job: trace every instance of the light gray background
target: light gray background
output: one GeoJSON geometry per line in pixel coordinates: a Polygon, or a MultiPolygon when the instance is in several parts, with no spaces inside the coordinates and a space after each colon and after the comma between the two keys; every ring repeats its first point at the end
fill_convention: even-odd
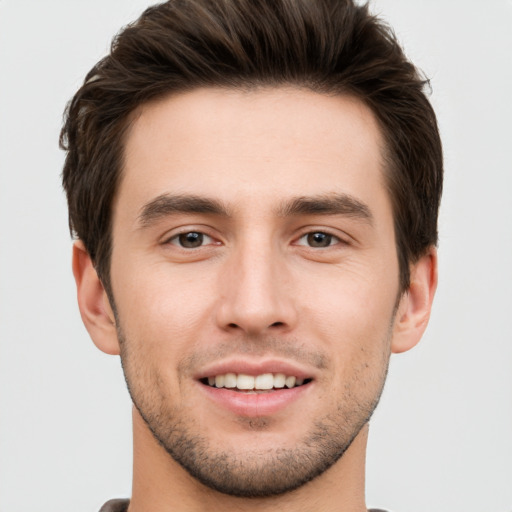
{"type": "MultiPolygon", "coordinates": [[[[440,223],[440,283],[430,326],[421,344],[409,353],[393,357],[387,387],[372,424],[369,447],[367,488],[368,506],[384,506],[395,512],[510,512],[512,508],[512,133],[512,0],[470,1],[442,0],[377,0],[371,5],[393,25],[409,56],[432,78],[433,98],[445,146],[446,184],[440,223]]],[[[107,498],[129,495],[131,483],[131,448],[130,405],[118,360],[96,350],[80,322],[71,272],[66,207],[59,179],[63,156],[57,146],[62,110],[90,67],[106,53],[112,35],[148,4],[142,0],[0,0],[0,512],[96,511],[107,498]]]]}

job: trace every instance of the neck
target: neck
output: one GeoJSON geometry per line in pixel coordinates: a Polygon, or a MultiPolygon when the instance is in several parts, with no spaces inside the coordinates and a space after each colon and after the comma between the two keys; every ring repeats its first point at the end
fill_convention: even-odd
{"type": "Polygon", "coordinates": [[[140,512],[148,509],[154,512],[166,512],[172,510],[183,512],[197,512],[207,510],[235,510],[243,512],[262,512],[279,510],[283,512],[296,512],[316,510],[327,512],[335,511],[366,512],[364,493],[365,458],[368,433],[368,425],[364,426],[341,458],[330,468],[318,477],[294,491],[282,495],[265,498],[239,498],[220,493],[205,486],[188,474],[162,447],[155,439],[135,408],[133,412],[134,428],[134,461],[132,498],[128,512],[140,512]]]}

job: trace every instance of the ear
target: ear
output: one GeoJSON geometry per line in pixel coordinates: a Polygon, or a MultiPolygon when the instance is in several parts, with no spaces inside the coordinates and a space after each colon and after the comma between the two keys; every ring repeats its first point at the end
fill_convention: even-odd
{"type": "Polygon", "coordinates": [[[116,355],[120,353],[114,314],[104,288],[98,276],[91,259],[82,241],[76,241],[73,246],[72,266],[77,288],[78,303],[83,323],[96,346],[106,354],[116,355]]]}
{"type": "Polygon", "coordinates": [[[426,254],[419,259],[410,269],[410,286],[401,297],[394,323],[393,339],[391,347],[393,353],[405,352],[415,346],[420,340],[425,330],[429,320],[433,300],[437,285],[438,261],[436,247],[431,247],[426,254]]]}

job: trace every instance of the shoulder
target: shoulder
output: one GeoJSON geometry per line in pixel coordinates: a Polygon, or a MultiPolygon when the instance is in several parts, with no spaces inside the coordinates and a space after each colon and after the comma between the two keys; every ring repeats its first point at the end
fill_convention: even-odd
{"type": "Polygon", "coordinates": [[[102,507],[99,512],[126,512],[128,508],[129,503],[129,499],[112,499],[105,503],[102,507]]]}

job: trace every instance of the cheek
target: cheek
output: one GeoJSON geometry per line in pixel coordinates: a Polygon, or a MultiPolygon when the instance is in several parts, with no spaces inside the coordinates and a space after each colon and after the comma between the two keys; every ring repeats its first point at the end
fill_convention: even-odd
{"type": "Polygon", "coordinates": [[[197,312],[208,296],[213,297],[212,286],[213,276],[212,272],[205,272],[195,266],[176,266],[162,260],[138,265],[137,261],[118,267],[117,275],[121,278],[113,282],[114,292],[119,309],[131,317],[143,321],[144,317],[152,322],[174,324],[179,321],[187,324],[192,320],[193,312],[197,312]]]}
{"type": "Polygon", "coordinates": [[[313,338],[319,340],[330,355],[340,375],[353,378],[372,378],[372,372],[381,376],[382,368],[386,368],[390,352],[392,322],[398,288],[398,273],[392,272],[385,273],[377,272],[373,273],[366,267],[345,268],[327,277],[317,276],[310,284],[311,293],[307,295],[301,317],[310,319],[303,326],[313,338]]]}
{"type": "Polygon", "coordinates": [[[398,292],[398,273],[394,268],[390,271],[382,270],[375,265],[366,265],[356,263],[335,268],[322,268],[316,272],[304,272],[300,278],[301,282],[298,289],[303,300],[303,307],[307,309],[307,313],[316,317],[317,325],[340,335],[351,333],[376,331],[388,328],[391,317],[393,313],[398,292]]]}
{"type": "Polygon", "coordinates": [[[125,334],[134,348],[141,344],[137,349],[147,359],[153,359],[161,362],[163,367],[173,368],[184,353],[198,343],[199,333],[204,331],[211,317],[212,303],[215,296],[212,292],[211,284],[202,279],[197,279],[185,272],[171,271],[168,265],[145,266],[144,270],[127,268],[118,268],[118,277],[123,270],[123,278],[112,283],[118,314],[125,334]]]}

